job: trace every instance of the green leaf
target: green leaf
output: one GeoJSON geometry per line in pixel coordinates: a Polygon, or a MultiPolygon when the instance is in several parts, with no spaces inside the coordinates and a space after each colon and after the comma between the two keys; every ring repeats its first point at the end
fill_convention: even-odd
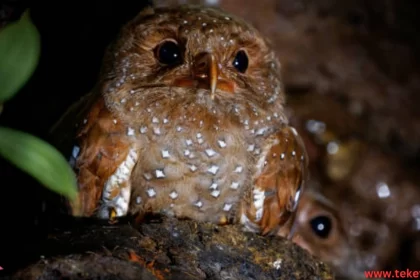
{"type": "Polygon", "coordinates": [[[23,87],[32,75],[38,64],[40,53],[40,37],[37,29],[33,24],[30,18],[28,9],[18,21],[9,24],[0,30],[0,102],[4,102],[12,97],[23,87]]]}
{"type": "Polygon", "coordinates": [[[76,178],[69,164],[63,156],[51,145],[36,137],[26,133],[0,126],[0,155],[7,159],[19,168],[23,170],[32,176],[49,189],[65,196],[72,200],[76,198],[77,194],[76,178]]]}

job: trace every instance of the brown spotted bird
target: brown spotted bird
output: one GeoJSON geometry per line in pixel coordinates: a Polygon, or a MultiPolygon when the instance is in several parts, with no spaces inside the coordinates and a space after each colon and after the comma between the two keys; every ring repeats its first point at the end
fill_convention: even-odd
{"type": "Polygon", "coordinates": [[[365,279],[364,270],[420,270],[420,183],[418,171],[404,163],[397,157],[364,140],[361,136],[363,129],[363,124],[349,114],[344,107],[328,98],[313,95],[308,98],[302,98],[294,104],[290,102],[288,108],[295,107],[294,116],[299,116],[301,120],[296,120],[295,124],[305,141],[310,159],[311,179],[308,183],[299,203],[293,238],[295,242],[332,267],[336,275],[352,279],[365,279]]]}
{"type": "Polygon", "coordinates": [[[420,252],[415,244],[420,244],[420,187],[406,177],[399,177],[406,175],[393,163],[378,151],[367,151],[365,156],[358,162],[359,166],[347,183],[323,185],[319,182],[311,181],[300,202],[294,238],[295,242],[330,265],[335,271],[337,275],[362,279],[366,270],[406,269],[416,270],[420,269],[420,252]]]}
{"type": "Polygon", "coordinates": [[[150,213],[162,213],[172,216],[222,224],[241,223],[248,230],[264,234],[281,232],[287,235],[307,174],[307,157],[303,143],[295,129],[289,126],[284,111],[285,99],[280,76],[280,64],[269,44],[257,30],[242,20],[212,8],[183,6],[176,8],[146,9],[125,26],[106,52],[100,77],[95,88],[62,119],[61,123],[78,121],[78,132],[71,139],[75,140],[71,162],[76,173],[80,193],[77,208],[73,205],[74,215],[95,216],[104,219],[150,213]]]}

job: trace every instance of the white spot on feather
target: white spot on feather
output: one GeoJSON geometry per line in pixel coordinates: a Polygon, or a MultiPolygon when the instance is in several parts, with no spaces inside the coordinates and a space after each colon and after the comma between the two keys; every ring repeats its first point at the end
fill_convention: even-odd
{"type": "Polygon", "coordinates": [[[243,169],[243,167],[239,165],[235,168],[234,172],[237,173],[242,173],[243,169]]]}
{"type": "Polygon", "coordinates": [[[219,190],[215,190],[211,192],[211,195],[216,198],[220,195],[220,191],[219,190]]]}
{"type": "Polygon", "coordinates": [[[235,190],[238,189],[239,185],[239,182],[232,182],[230,188],[235,189],[235,190]]]}
{"type": "Polygon", "coordinates": [[[169,195],[171,199],[176,199],[178,197],[178,193],[176,191],[172,191],[169,195]]]}
{"type": "Polygon", "coordinates": [[[108,219],[110,218],[108,209],[111,208],[115,209],[116,215],[118,217],[126,215],[128,209],[131,191],[131,186],[130,181],[131,173],[138,158],[138,154],[135,148],[131,148],[126,158],[120,165],[114,173],[110,177],[107,181],[104,186],[102,198],[102,202],[101,208],[98,212],[98,218],[108,219]],[[111,197],[111,195],[115,189],[119,189],[118,195],[111,197]]]}
{"type": "Polygon", "coordinates": [[[226,212],[230,211],[231,207],[232,209],[232,204],[226,203],[225,205],[224,203],[223,211],[227,211],[226,212]]]}
{"type": "Polygon", "coordinates": [[[250,152],[254,151],[255,147],[255,145],[251,144],[253,145],[249,145],[247,149],[248,152],[250,152]]]}
{"type": "Polygon", "coordinates": [[[164,169],[157,169],[155,172],[156,178],[160,179],[161,178],[165,178],[166,176],[163,170],[164,169]]]}
{"type": "Polygon", "coordinates": [[[266,160],[267,156],[268,153],[273,146],[279,144],[279,140],[276,138],[267,145],[265,145],[261,154],[257,162],[257,170],[255,176],[256,177],[258,177],[261,173],[265,165],[266,160]]]}
{"type": "Polygon", "coordinates": [[[262,128],[261,128],[257,130],[256,135],[263,135],[267,129],[266,127],[262,128]]]}
{"type": "Polygon", "coordinates": [[[162,156],[162,158],[169,158],[170,156],[169,151],[167,150],[162,150],[161,154],[162,156]]]}
{"type": "Polygon", "coordinates": [[[145,133],[147,132],[147,127],[146,126],[142,126],[140,129],[140,133],[144,134],[145,133]]]}
{"type": "Polygon", "coordinates": [[[256,210],[256,220],[257,222],[260,221],[263,215],[263,209],[265,197],[265,195],[264,191],[258,189],[254,189],[253,192],[254,202],[254,206],[256,210]]]}
{"type": "Polygon", "coordinates": [[[135,130],[133,128],[129,127],[128,127],[127,131],[127,135],[130,136],[134,136],[135,134],[135,130]]]}
{"type": "Polygon", "coordinates": [[[154,189],[153,188],[149,188],[147,191],[148,196],[151,197],[151,198],[156,196],[156,193],[154,189]]]}
{"type": "Polygon", "coordinates": [[[200,201],[197,201],[194,205],[199,208],[201,208],[203,205],[204,204],[200,201]]]}
{"type": "Polygon", "coordinates": [[[212,165],[207,171],[212,174],[215,175],[219,169],[219,167],[215,165],[212,165]]]}
{"type": "Polygon", "coordinates": [[[198,168],[194,165],[190,165],[189,168],[192,172],[195,172],[197,169],[198,168]]]}
{"type": "Polygon", "coordinates": [[[75,160],[78,156],[80,151],[80,147],[76,145],[76,146],[73,147],[72,154],[72,156],[75,160]]]}
{"type": "Polygon", "coordinates": [[[152,179],[152,175],[151,174],[146,172],[146,173],[143,174],[144,178],[149,181],[150,180],[152,179]]]}
{"type": "Polygon", "coordinates": [[[227,144],[226,143],[226,142],[222,140],[218,140],[218,144],[220,148],[225,148],[227,144]]]}
{"type": "Polygon", "coordinates": [[[217,153],[212,149],[206,149],[205,152],[209,158],[210,157],[211,157],[215,155],[217,153]]]}
{"type": "Polygon", "coordinates": [[[160,128],[156,127],[153,129],[154,134],[156,135],[160,135],[161,133],[160,128]]]}

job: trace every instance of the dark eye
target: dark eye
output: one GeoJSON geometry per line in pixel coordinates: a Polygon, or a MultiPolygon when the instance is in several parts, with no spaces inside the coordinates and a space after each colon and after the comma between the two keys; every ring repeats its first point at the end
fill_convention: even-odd
{"type": "Polygon", "coordinates": [[[240,72],[244,74],[248,67],[248,57],[245,51],[241,50],[239,51],[238,51],[233,61],[233,66],[240,72]]]}
{"type": "Polygon", "coordinates": [[[315,233],[319,237],[324,239],[328,237],[331,231],[332,225],[331,219],[329,217],[325,216],[317,216],[310,221],[310,224],[312,229],[315,233]]]}
{"type": "Polygon", "coordinates": [[[175,42],[171,40],[167,40],[158,45],[155,51],[155,55],[159,62],[163,64],[169,65],[173,65],[178,64],[182,61],[181,54],[181,50],[178,44],[175,42]]]}

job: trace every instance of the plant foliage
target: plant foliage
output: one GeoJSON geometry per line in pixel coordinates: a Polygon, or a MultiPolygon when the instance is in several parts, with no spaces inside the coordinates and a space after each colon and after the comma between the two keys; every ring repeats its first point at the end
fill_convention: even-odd
{"type": "MultiPolygon", "coordinates": [[[[32,135],[9,128],[0,126],[0,155],[22,170],[28,173],[45,186],[53,191],[63,195],[71,199],[75,199],[77,194],[76,181],[72,169],[61,153],[52,146],[44,141],[32,135]]],[[[32,76],[38,64],[40,53],[40,36],[38,30],[31,20],[28,9],[18,21],[9,24],[0,30],[0,115],[5,102],[18,93],[32,76]]]]}

